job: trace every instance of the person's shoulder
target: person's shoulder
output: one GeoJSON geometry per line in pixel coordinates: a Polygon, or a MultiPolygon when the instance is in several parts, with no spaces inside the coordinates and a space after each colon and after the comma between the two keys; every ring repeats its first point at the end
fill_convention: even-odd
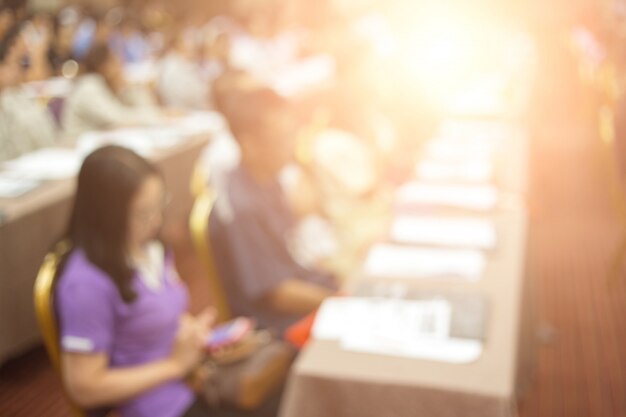
{"type": "Polygon", "coordinates": [[[115,286],[110,277],[101,269],[89,260],[85,252],[81,248],[76,248],[68,256],[64,268],[59,277],[58,287],[63,288],[88,288],[99,292],[103,295],[108,294],[114,294],[115,286]]]}

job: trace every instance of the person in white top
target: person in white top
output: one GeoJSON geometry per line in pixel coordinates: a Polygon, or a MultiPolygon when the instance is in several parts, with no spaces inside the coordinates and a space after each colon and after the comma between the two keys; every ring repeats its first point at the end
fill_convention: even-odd
{"type": "Polygon", "coordinates": [[[183,109],[202,110],[210,108],[210,81],[202,76],[199,66],[196,61],[194,40],[190,31],[176,31],[172,36],[171,42],[167,52],[160,62],[157,86],[160,97],[166,106],[183,109]]]}
{"type": "Polygon", "coordinates": [[[120,60],[114,55],[106,44],[94,44],[81,64],[83,73],[79,78],[74,89],[68,97],[63,111],[62,122],[66,136],[75,139],[81,134],[93,130],[103,130],[125,126],[148,124],[156,122],[160,116],[156,106],[132,104],[123,94],[126,87],[120,60]]]}

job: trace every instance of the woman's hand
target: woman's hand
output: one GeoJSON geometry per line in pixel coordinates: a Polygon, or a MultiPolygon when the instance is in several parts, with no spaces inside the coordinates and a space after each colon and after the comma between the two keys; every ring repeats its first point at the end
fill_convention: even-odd
{"type": "Polygon", "coordinates": [[[170,358],[173,363],[176,367],[179,377],[183,378],[197,366],[201,361],[204,353],[202,340],[199,336],[196,323],[193,317],[187,316],[183,316],[180,320],[178,330],[170,358]]]}
{"type": "Polygon", "coordinates": [[[184,377],[200,364],[205,354],[205,343],[206,339],[210,334],[210,329],[215,319],[215,313],[214,309],[207,309],[197,316],[185,315],[181,317],[178,331],[170,358],[177,367],[181,377],[184,377]]]}
{"type": "Polygon", "coordinates": [[[215,308],[211,307],[206,307],[203,311],[193,318],[195,322],[196,331],[203,341],[210,336],[211,330],[215,322],[217,316],[217,312],[215,308]]]}

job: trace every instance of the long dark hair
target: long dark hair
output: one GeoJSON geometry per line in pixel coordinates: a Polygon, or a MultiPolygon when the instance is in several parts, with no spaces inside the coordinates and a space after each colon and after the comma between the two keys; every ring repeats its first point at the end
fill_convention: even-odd
{"type": "Polygon", "coordinates": [[[113,58],[113,53],[108,44],[99,42],[97,42],[90,47],[86,55],[81,61],[81,66],[84,74],[101,73],[104,66],[109,60],[113,58]]]}
{"type": "Polygon", "coordinates": [[[134,301],[136,295],[132,289],[131,282],[134,271],[129,264],[127,241],[130,203],[145,180],[152,176],[162,177],[156,167],[129,149],[117,146],[106,146],[91,153],[84,161],[79,174],[74,204],[67,233],[67,237],[75,248],[82,249],[92,263],[108,274],[117,287],[123,300],[128,303],[134,301]]]}
{"type": "Polygon", "coordinates": [[[0,63],[4,62],[11,49],[17,41],[23,29],[25,24],[25,20],[21,20],[12,24],[0,39],[0,63]]]}

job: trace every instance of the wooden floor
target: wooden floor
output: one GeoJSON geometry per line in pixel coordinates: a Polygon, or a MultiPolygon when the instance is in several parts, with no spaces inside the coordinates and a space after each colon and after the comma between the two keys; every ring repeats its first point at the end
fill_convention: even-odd
{"type": "MultiPolygon", "coordinates": [[[[531,188],[529,201],[531,217],[528,257],[528,274],[535,298],[535,313],[539,323],[537,334],[537,357],[533,383],[520,403],[520,417],[626,417],[626,271],[614,286],[608,285],[606,279],[607,264],[622,233],[612,210],[602,169],[596,158],[593,135],[575,126],[566,129],[561,126],[542,133],[546,136],[534,139],[531,188]]],[[[39,348],[4,366],[0,371],[0,417],[57,417],[69,415],[57,380],[51,370],[43,351],[39,348]]],[[[196,275],[196,266],[182,255],[181,273],[191,275],[195,309],[205,301],[199,295],[207,288],[196,275]]]]}
{"type": "Polygon", "coordinates": [[[624,233],[617,219],[610,196],[605,169],[593,134],[583,125],[565,129],[554,129],[558,144],[537,149],[534,155],[534,179],[530,202],[532,213],[528,259],[529,277],[532,281],[540,317],[538,333],[539,346],[535,380],[531,390],[521,402],[520,415],[526,417],[584,417],[626,417],[626,275],[624,271],[616,282],[607,282],[607,270],[617,245],[624,233]]]}

